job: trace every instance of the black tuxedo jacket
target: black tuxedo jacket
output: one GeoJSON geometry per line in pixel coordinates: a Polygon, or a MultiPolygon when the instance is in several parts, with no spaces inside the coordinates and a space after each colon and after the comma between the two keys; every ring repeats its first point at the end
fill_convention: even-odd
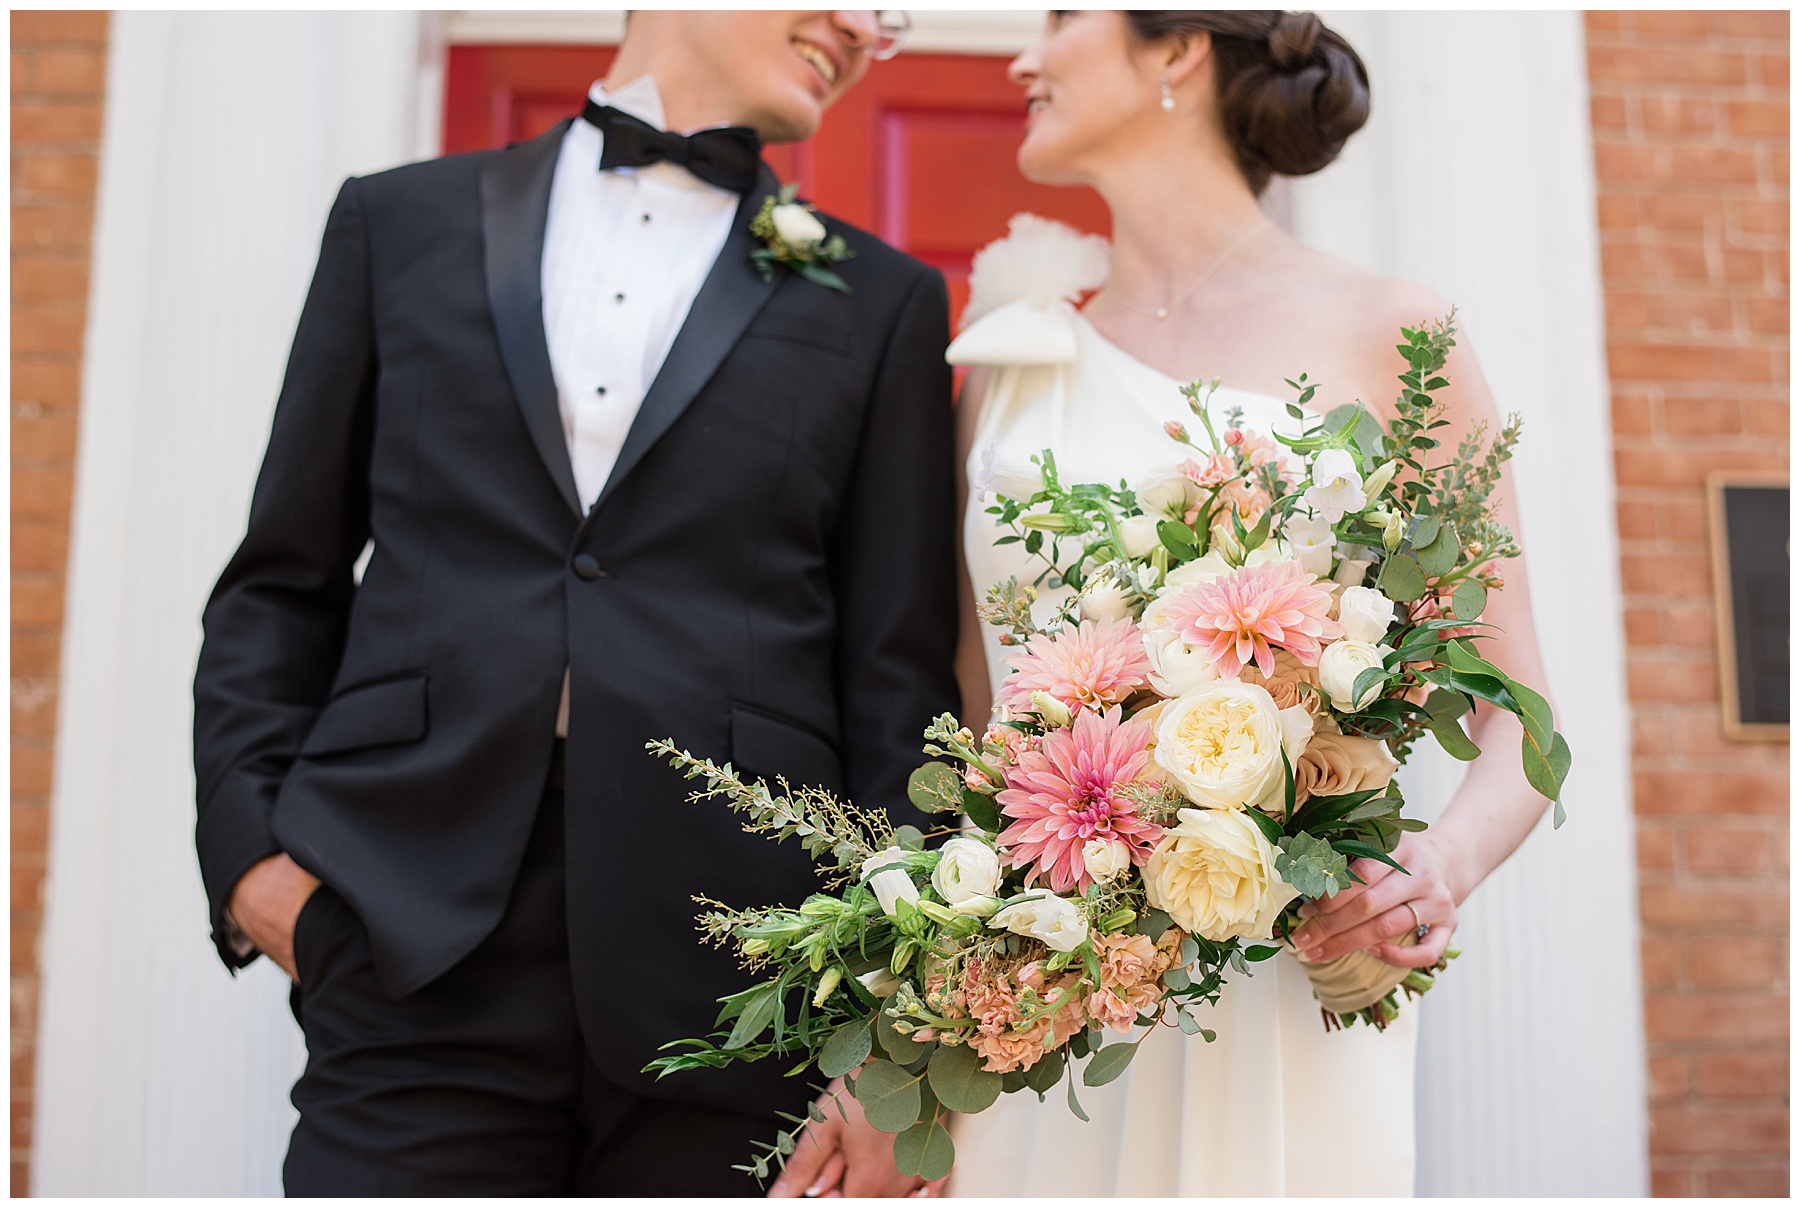
{"type": "Polygon", "coordinates": [[[399,998],[447,970],[489,933],[503,913],[546,777],[565,665],[571,672],[566,794],[571,961],[587,1041],[604,1073],[624,1088],[727,1106],[766,1109],[779,1070],[755,1066],[651,1082],[638,1072],[664,1041],[710,1032],[720,996],[748,983],[729,957],[698,942],[693,893],[744,906],[798,900],[816,886],[801,849],[746,835],[723,806],[686,803],[687,783],[643,749],[657,736],[754,773],[827,786],[914,820],[903,791],[930,717],[955,708],[952,441],[946,290],[940,274],[846,225],[848,297],[778,267],[768,283],[753,269],[748,221],[777,182],[765,166],[638,415],[596,506],[584,516],[574,489],[542,322],[540,266],[550,186],[565,123],[536,141],[348,180],[336,200],[295,339],[245,537],[209,600],[194,696],[198,851],[222,958],[242,964],[224,940],[222,913],[235,882],[254,862],[282,850],[342,895],[366,924],[384,983],[399,998]],[[359,584],[352,569],[369,539],[374,550],[359,584]]]}

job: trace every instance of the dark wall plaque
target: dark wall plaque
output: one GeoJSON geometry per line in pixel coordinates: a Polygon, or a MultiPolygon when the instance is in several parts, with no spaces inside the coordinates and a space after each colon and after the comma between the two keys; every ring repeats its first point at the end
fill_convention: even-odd
{"type": "Polygon", "coordinates": [[[1789,720],[1789,490],[1785,476],[1726,473],[1712,476],[1708,483],[1723,728],[1728,739],[1787,741],[1789,720]]]}

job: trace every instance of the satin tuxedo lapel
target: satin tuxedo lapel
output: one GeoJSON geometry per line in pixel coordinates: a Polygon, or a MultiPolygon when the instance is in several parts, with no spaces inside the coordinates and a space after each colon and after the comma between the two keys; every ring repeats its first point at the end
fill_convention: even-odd
{"type": "Polygon", "coordinates": [[[482,167],[480,182],[486,284],[501,355],[533,443],[563,498],[577,517],[583,514],[569,457],[543,322],[542,261],[550,192],[562,139],[571,122],[565,120],[539,138],[514,146],[488,160],[482,167]]]}
{"type": "Polygon", "coordinates": [[[758,186],[745,195],[733,219],[733,227],[641,405],[593,512],[600,508],[651,447],[667,432],[709,381],[774,292],[779,276],[766,283],[751,261],[751,253],[762,245],[747,229],[766,198],[777,193],[781,183],[765,163],[760,166],[758,186]]]}

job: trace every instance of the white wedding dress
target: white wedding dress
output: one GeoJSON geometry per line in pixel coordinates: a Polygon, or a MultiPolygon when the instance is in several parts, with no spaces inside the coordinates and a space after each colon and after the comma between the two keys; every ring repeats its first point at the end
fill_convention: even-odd
{"type": "MultiPolygon", "coordinates": [[[[1413,1079],[1418,1003],[1409,1003],[1385,1033],[1363,1024],[1327,1034],[1303,968],[1286,952],[1242,975],[1230,973],[1219,1005],[1196,1013],[1218,1039],[1210,1043],[1172,1027],[1157,1027],[1124,1075],[1102,1088],[1075,1087],[1090,1122],[1080,1121],[1067,1106],[1067,1079],[1041,1102],[1029,1090],[1005,1096],[985,1113],[955,1120],[957,1160],[948,1193],[957,1196],[1410,1196],[1414,1169],[1413,1079]]],[[[963,527],[968,568],[977,593],[1013,574],[1028,583],[1043,568],[1016,545],[995,547],[990,489],[1017,495],[1036,476],[1031,455],[1051,449],[1063,483],[1140,481],[1183,460],[1183,450],[1164,433],[1164,421],[1179,420],[1198,430],[1175,381],[1103,338],[1068,301],[1105,280],[1106,241],[1022,214],[1010,234],[977,257],[963,331],[949,351],[952,362],[992,369],[968,466],[971,490],[963,527]]],[[[1211,410],[1217,430],[1234,407],[1250,428],[1293,430],[1281,400],[1224,387],[1213,396],[1211,410]]],[[[995,628],[985,626],[991,683],[1006,675],[995,628]]]]}

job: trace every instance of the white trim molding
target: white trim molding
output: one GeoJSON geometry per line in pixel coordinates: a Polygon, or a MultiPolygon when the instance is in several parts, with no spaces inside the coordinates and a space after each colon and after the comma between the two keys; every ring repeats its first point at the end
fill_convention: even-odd
{"type": "MultiPolygon", "coordinates": [[[[448,10],[444,15],[449,44],[567,44],[614,45],[623,38],[626,10],[448,10]]],[[[1046,10],[945,10],[909,10],[913,26],[902,53],[952,53],[986,55],[1014,55],[1027,48],[1042,30],[1046,10]]]]}

